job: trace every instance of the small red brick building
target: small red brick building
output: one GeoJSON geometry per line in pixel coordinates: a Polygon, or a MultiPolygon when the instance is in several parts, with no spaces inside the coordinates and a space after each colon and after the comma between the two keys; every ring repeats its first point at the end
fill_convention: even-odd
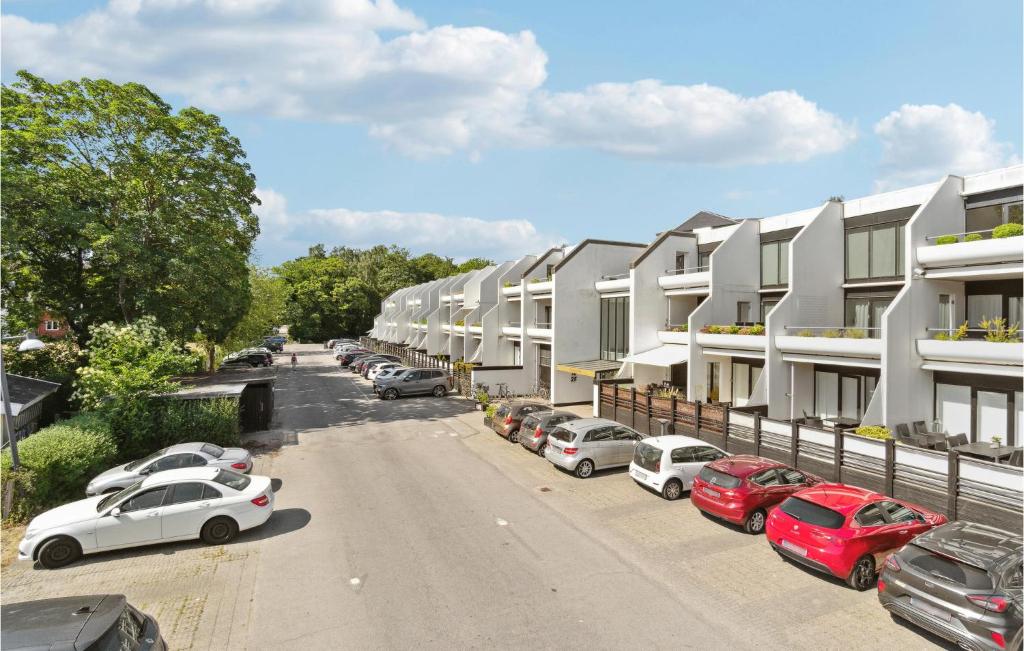
{"type": "Polygon", "coordinates": [[[36,332],[39,337],[60,338],[65,337],[69,331],[67,324],[64,320],[54,316],[45,311],[40,318],[36,332]]]}

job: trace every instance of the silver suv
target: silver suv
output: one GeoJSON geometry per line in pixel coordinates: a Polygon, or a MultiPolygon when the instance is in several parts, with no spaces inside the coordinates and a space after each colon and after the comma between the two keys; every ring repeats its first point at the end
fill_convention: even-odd
{"type": "Polygon", "coordinates": [[[575,474],[579,478],[586,478],[591,476],[595,470],[629,465],[633,457],[635,448],[644,435],[628,427],[607,419],[599,418],[583,418],[563,423],[552,430],[549,434],[544,454],[545,458],[552,463],[575,474]]]}
{"type": "Polygon", "coordinates": [[[452,382],[450,374],[446,370],[433,368],[422,368],[420,369],[410,369],[399,375],[388,376],[383,379],[378,378],[375,383],[379,397],[386,400],[393,400],[402,396],[431,394],[436,397],[446,396],[451,387],[452,382]]]}

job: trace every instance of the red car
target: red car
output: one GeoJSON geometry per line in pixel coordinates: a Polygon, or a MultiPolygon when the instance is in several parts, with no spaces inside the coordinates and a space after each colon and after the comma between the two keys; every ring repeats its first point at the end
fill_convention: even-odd
{"type": "Polygon", "coordinates": [[[739,455],[723,458],[705,465],[693,482],[690,502],[703,512],[744,527],[748,533],[759,534],[763,532],[769,510],[797,491],[823,482],[820,477],[798,470],[774,460],[750,455],[739,455]]]}
{"type": "Polygon", "coordinates": [[[873,586],[887,555],[903,546],[915,537],[947,521],[947,517],[913,504],[864,489],[842,484],[821,484],[796,492],[770,512],[765,531],[769,542],[778,553],[807,566],[845,580],[854,589],[865,590],[873,586]]]}

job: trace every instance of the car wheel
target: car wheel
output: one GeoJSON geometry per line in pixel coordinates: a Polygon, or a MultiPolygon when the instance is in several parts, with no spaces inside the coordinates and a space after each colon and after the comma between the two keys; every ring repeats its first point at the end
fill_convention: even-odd
{"type": "Polygon", "coordinates": [[[393,400],[398,399],[399,395],[397,390],[392,388],[393,389],[388,389],[381,394],[385,400],[393,400]]]}
{"type": "Polygon", "coordinates": [[[78,559],[82,553],[79,544],[73,539],[66,536],[60,536],[47,541],[41,546],[37,556],[40,565],[47,569],[56,569],[69,565],[78,559]]]}
{"type": "Polygon", "coordinates": [[[545,456],[545,452],[547,447],[547,443],[543,443],[538,447],[537,451],[537,455],[543,458],[545,456]]]}
{"type": "Polygon", "coordinates": [[[677,500],[682,496],[683,490],[682,484],[677,480],[674,479],[667,482],[663,488],[662,494],[665,499],[671,501],[677,500]]]}
{"type": "Polygon", "coordinates": [[[582,459],[577,465],[574,472],[575,476],[582,479],[588,478],[594,473],[594,465],[592,461],[588,459],[582,459]]]}
{"type": "Polygon", "coordinates": [[[234,520],[227,517],[215,517],[205,523],[201,531],[201,539],[206,543],[212,545],[225,544],[231,541],[238,533],[238,527],[234,520]]]}
{"type": "Polygon", "coordinates": [[[859,591],[864,591],[872,587],[876,581],[874,559],[870,556],[864,556],[857,561],[852,570],[847,580],[849,586],[859,591]]]}
{"type": "Polygon", "coordinates": [[[509,442],[514,444],[519,442],[518,435],[518,430],[513,430],[508,434],[507,439],[509,442]]]}
{"type": "Polygon", "coordinates": [[[763,533],[765,525],[766,516],[764,510],[761,509],[757,509],[749,516],[744,524],[744,529],[748,534],[757,535],[763,533]]]}
{"type": "Polygon", "coordinates": [[[442,397],[446,395],[447,391],[444,386],[440,385],[435,386],[432,392],[435,397],[442,397]]]}

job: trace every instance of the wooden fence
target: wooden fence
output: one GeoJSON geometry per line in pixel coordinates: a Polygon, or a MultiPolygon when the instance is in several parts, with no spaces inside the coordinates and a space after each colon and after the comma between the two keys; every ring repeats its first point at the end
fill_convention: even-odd
{"type": "Polygon", "coordinates": [[[849,432],[824,430],[716,405],[690,402],[682,399],[654,397],[621,384],[629,379],[601,382],[599,394],[599,410],[602,417],[610,418],[648,434],[683,434],[701,439],[734,454],[750,454],[775,459],[828,480],[855,485],[909,501],[945,514],[952,519],[972,520],[1012,531],[1019,530],[1024,511],[1024,470],[1018,467],[992,463],[963,456],[954,451],[936,451],[895,444],[893,440],[870,439],[849,432]]]}

